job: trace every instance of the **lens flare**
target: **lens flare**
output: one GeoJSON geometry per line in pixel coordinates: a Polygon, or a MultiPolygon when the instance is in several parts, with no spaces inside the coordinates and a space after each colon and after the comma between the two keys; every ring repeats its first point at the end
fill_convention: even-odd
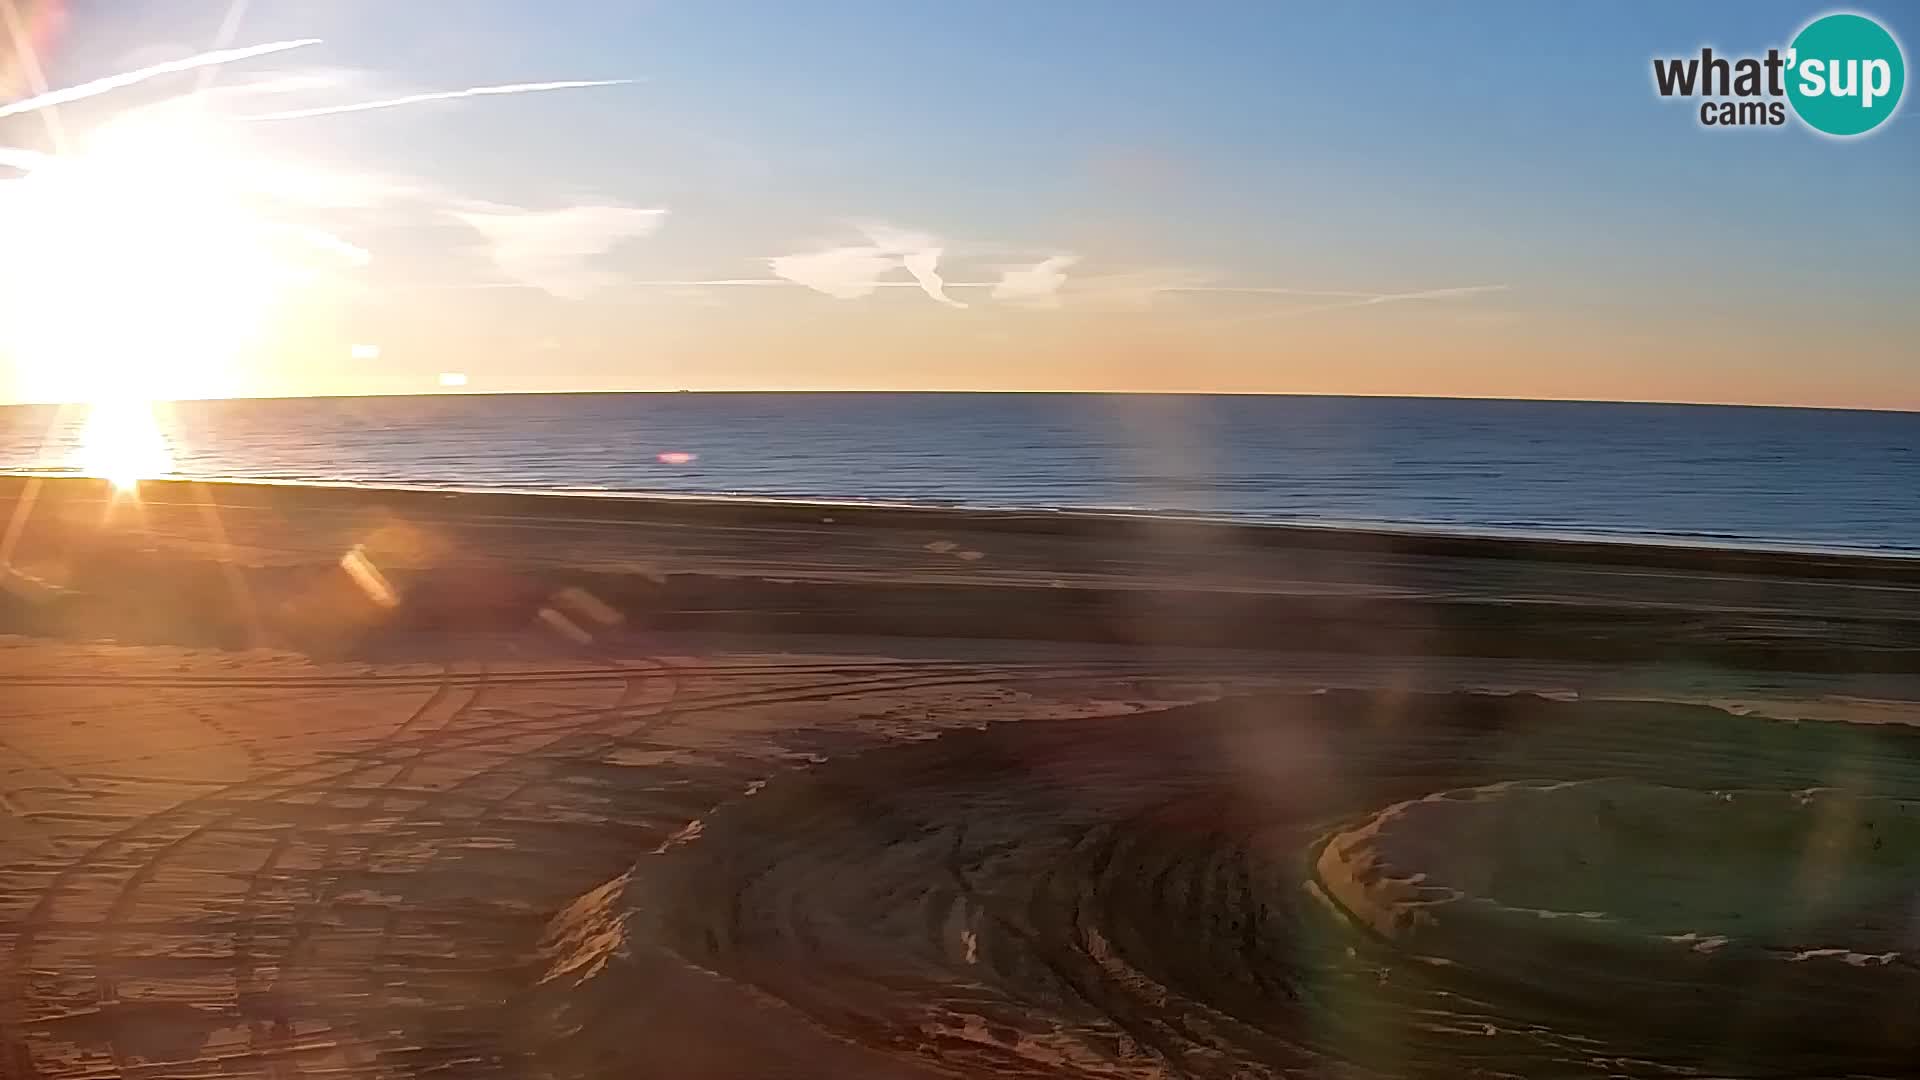
{"type": "Polygon", "coordinates": [[[41,78],[41,58],[51,53],[68,20],[66,0],[9,0],[0,4],[0,97],[12,98],[33,90],[41,78]]]}

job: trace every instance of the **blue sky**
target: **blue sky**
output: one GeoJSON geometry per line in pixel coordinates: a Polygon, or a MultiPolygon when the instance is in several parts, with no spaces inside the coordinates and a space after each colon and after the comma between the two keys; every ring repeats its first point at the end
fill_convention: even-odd
{"type": "MultiPolygon", "coordinates": [[[[296,105],[474,85],[581,79],[634,79],[633,85],[448,102],[277,125],[266,151],[435,193],[363,214],[324,213],[324,225],[374,257],[359,287],[294,302],[239,393],[422,390],[440,370],[474,368],[474,389],[702,386],[910,386],[1386,392],[1661,398],[1920,406],[1913,257],[1920,234],[1920,130],[1910,106],[1872,137],[1838,142],[1801,129],[1702,130],[1688,104],[1657,99],[1648,72],[1653,55],[1764,52],[1829,6],[1801,4],[1161,4],[641,3],[625,0],[252,1],[233,42],[322,37],[323,44],[218,70],[222,83],[302,70],[334,80],[296,105]],[[661,211],[643,232],[575,255],[595,271],[557,294],[472,262],[496,237],[462,227],[476,204],[535,214],[586,206],[661,211]],[[887,286],[851,297],[812,287],[652,284],[783,278],[777,258],[831,252],[892,262],[887,286]],[[1068,258],[1045,305],[976,302],[1004,272],[1068,258]],[[933,252],[960,308],[912,286],[914,252],[933,252]],[[1290,288],[1414,299],[1355,304],[1237,289],[1290,288]],[[385,345],[377,369],[332,361],[362,338],[385,345]]],[[[60,86],[209,47],[230,6],[225,0],[73,0],[47,58],[49,82],[60,86]]],[[[163,81],[68,108],[77,124],[182,90],[163,81]]],[[[1908,43],[1920,39],[1914,8],[1862,6],[1908,43]]],[[[37,138],[18,117],[0,121],[0,144],[37,138]]]]}

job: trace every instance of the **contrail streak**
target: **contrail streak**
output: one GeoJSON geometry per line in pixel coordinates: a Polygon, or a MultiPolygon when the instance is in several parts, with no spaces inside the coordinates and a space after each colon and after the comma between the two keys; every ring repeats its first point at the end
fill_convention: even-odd
{"type": "Polygon", "coordinates": [[[459,90],[415,94],[402,97],[335,106],[329,106],[252,115],[244,118],[253,121],[283,121],[386,109],[427,102],[483,96],[528,93],[630,84],[632,79],[612,79],[512,84],[476,87],[459,90]]]}
{"type": "Polygon", "coordinates": [[[1156,292],[1205,294],[1284,295],[1365,299],[1369,300],[1381,294],[1349,290],[1323,290],[1273,286],[1185,285],[1166,285],[1152,288],[1156,292]]]}
{"type": "Polygon", "coordinates": [[[300,39],[240,48],[211,51],[106,77],[71,87],[50,91],[0,107],[0,118],[29,113],[89,98],[164,75],[190,71],[318,44],[321,39],[300,39]]]}
{"type": "Polygon", "coordinates": [[[1442,288],[1400,293],[1377,294],[1343,302],[1297,308],[1286,308],[1259,312],[1219,321],[1213,324],[1225,326],[1252,322],[1288,319],[1322,312],[1410,301],[1434,300],[1508,290],[1506,284],[1484,284],[1442,288]]]}

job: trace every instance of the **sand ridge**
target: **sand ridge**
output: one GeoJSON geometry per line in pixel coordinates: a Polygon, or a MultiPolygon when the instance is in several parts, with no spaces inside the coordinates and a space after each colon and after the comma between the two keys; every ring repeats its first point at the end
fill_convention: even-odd
{"type": "MultiPolygon", "coordinates": [[[[1010,684],[1108,678],[1098,663],[1089,670],[826,655],[636,656],[592,670],[565,653],[529,660],[550,642],[475,638],[472,652],[513,658],[370,671],[267,652],[245,657],[146,647],[86,646],[92,679],[53,674],[78,659],[62,646],[19,640],[0,647],[8,672],[25,672],[8,697],[13,716],[1,754],[9,810],[0,848],[0,926],[8,959],[8,1031],[15,1067],[23,1076],[168,1075],[196,1060],[227,1075],[390,1074],[454,1067],[463,1075],[513,1075],[497,1012],[528,982],[527,966],[548,918],[754,783],[834,749],[926,735],[944,724],[978,724],[984,711],[1025,697],[1010,684]]],[[[1121,665],[1107,709],[1138,697],[1139,667],[1121,665]]],[[[1035,714],[1075,715],[1083,706],[1040,701],[1035,714]]]]}

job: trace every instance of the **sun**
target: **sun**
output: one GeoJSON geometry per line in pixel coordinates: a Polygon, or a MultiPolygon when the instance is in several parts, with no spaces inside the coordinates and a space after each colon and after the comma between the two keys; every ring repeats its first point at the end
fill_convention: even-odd
{"type": "Polygon", "coordinates": [[[92,403],[82,432],[75,464],[84,474],[109,480],[116,490],[129,493],[136,490],[140,481],[170,474],[174,467],[173,454],[157,420],[152,403],[139,400],[106,400],[92,403]]]}
{"type": "Polygon", "coordinates": [[[169,470],[170,456],[150,403],[184,398],[224,396],[232,391],[236,366],[256,344],[281,292],[299,273],[245,185],[256,169],[213,118],[194,108],[151,108],[123,115],[91,132],[66,154],[31,156],[21,177],[0,184],[0,344],[14,359],[21,395],[29,400],[92,402],[75,465],[90,473],[122,480],[169,470]]]}

